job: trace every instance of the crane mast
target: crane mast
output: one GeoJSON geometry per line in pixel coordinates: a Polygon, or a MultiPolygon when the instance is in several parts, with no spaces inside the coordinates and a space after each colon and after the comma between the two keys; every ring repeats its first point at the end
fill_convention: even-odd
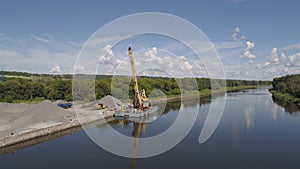
{"type": "Polygon", "coordinates": [[[131,47],[128,48],[128,49],[131,65],[132,74],[133,78],[134,88],[135,94],[134,103],[134,107],[136,108],[140,108],[142,105],[142,101],[138,87],[138,83],[136,75],[134,60],[131,47]]]}

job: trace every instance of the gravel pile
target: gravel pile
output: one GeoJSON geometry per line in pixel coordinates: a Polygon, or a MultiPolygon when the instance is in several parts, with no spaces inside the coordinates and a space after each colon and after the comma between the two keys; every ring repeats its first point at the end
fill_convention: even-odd
{"type": "Polygon", "coordinates": [[[71,112],[64,109],[49,101],[44,101],[42,102],[31,107],[31,108],[27,110],[22,112],[22,114],[26,116],[30,116],[32,122],[38,122],[46,120],[60,120],[64,118],[65,117],[71,116],[72,114],[71,112]]]}
{"type": "Polygon", "coordinates": [[[26,110],[30,109],[32,106],[33,105],[22,103],[18,104],[6,103],[0,102],[0,113],[18,113],[23,111],[26,110]]]}
{"type": "Polygon", "coordinates": [[[123,105],[125,105],[118,99],[117,99],[110,95],[108,95],[99,100],[90,102],[85,104],[80,107],[82,108],[91,109],[93,109],[91,110],[96,109],[97,104],[102,104],[107,106],[109,110],[110,109],[114,109],[118,108],[123,105]]]}
{"type": "Polygon", "coordinates": [[[3,129],[10,128],[17,128],[21,127],[25,125],[32,124],[40,122],[55,121],[53,120],[60,122],[68,121],[70,117],[75,116],[75,113],[64,109],[60,107],[58,107],[55,103],[48,101],[43,101],[43,102],[33,105],[26,104],[22,103],[20,104],[0,103],[0,125],[4,126],[6,127],[2,127],[3,129]]]}
{"type": "Polygon", "coordinates": [[[119,100],[109,95],[107,96],[106,96],[99,100],[98,103],[106,105],[109,109],[112,109],[117,108],[123,105],[123,103],[119,100]]]}

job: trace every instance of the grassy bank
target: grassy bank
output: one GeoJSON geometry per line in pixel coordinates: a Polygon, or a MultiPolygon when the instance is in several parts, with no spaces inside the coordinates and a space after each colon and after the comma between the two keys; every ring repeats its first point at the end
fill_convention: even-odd
{"type": "MultiPolygon", "coordinates": [[[[199,92],[187,92],[182,95],[167,95],[165,100],[169,101],[176,100],[180,99],[181,97],[186,98],[192,98],[199,97],[199,93],[200,94],[200,98],[206,97],[210,97],[212,92],[215,94],[219,94],[227,92],[235,92],[250,89],[254,89],[260,86],[250,85],[244,86],[234,86],[226,87],[215,90],[210,90],[208,89],[202,90],[199,92]]],[[[162,99],[163,98],[156,97],[158,98],[153,98],[154,101],[158,101],[162,99]]]]}
{"type": "Polygon", "coordinates": [[[294,103],[300,103],[300,98],[295,97],[292,95],[288,93],[282,93],[277,91],[273,89],[268,90],[272,93],[273,97],[274,97],[281,100],[294,103]]]}
{"type": "MultiPolygon", "coordinates": [[[[187,92],[182,95],[167,95],[165,100],[169,101],[173,100],[177,100],[181,98],[181,97],[186,98],[190,98],[199,97],[198,93],[199,94],[200,92],[200,98],[203,97],[210,97],[212,92],[214,92],[214,94],[220,94],[226,92],[232,92],[245,90],[249,89],[253,89],[259,87],[259,86],[252,85],[249,85],[245,86],[230,86],[225,88],[221,88],[216,90],[212,90],[206,89],[199,92],[187,92]]],[[[20,103],[33,104],[37,104],[47,99],[40,97],[39,98],[35,98],[30,100],[14,100],[13,103],[20,103]]],[[[158,98],[153,98],[154,101],[158,101],[162,99],[161,97],[156,97],[158,98]]],[[[121,100],[124,102],[131,102],[131,100],[121,100]]]]}
{"type": "Polygon", "coordinates": [[[36,98],[28,100],[13,100],[12,103],[21,103],[32,104],[36,104],[46,100],[45,98],[39,97],[40,98],[36,98]]]}
{"type": "MultiPolygon", "coordinates": [[[[198,93],[199,94],[200,92],[200,98],[201,97],[209,97],[211,96],[211,92],[214,92],[214,94],[218,94],[226,92],[232,92],[250,89],[253,89],[259,87],[260,85],[245,85],[241,86],[229,86],[225,88],[221,88],[216,90],[210,90],[208,89],[202,90],[199,92],[195,92],[191,91],[192,92],[186,92],[181,96],[180,94],[178,95],[166,95],[166,100],[168,100],[168,101],[180,99],[181,97],[185,98],[188,98],[199,97],[198,93]]],[[[12,103],[21,103],[32,104],[36,104],[41,102],[48,99],[46,99],[42,97],[37,97],[37,98],[26,100],[13,100],[12,103]]],[[[160,97],[156,97],[158,98],[153,98],[153,100],[159,100],[163,99],[160,97]]],[[[121,100],[124,102],[131,102],[131,100],[121,100]]]]}

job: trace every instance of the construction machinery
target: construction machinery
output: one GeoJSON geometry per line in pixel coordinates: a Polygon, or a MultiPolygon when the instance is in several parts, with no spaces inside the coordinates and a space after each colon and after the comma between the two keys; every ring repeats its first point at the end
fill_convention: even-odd
{"type": "Polygon", "coordinates": [[[134,59],[131,46],[130,48],[129,46],[128,50],[131,64],[132,75],[133,79],[134,91],[134,97],[133,102],[134,108],[140,109],[142,110],[149,109],[151,105],[150,104],[149,99],[147,98],[145,90],[143,89],[140,91],[139,91],[137,78],[136,75],[134,59]]]}
{"type": "Polygon", "coordinates": [[[144,89],[140,90],[139,90],[137,78],[136,73],[134,60],[132,50],[130,46],[128,49],[131,65],[132,74],[133,80],[134,90],[134,94],[133,105],[130,105],[129,103],[128,107],[125,108],[121,107],[120,110],[116,111],[114,114],[115,117],[120,118],[126,118],[128,119],[133,118],[137,119],[136,118],[144,119],[144,121],[146,117],[149,118],[150,116],[154,116],[157,111],[158,113],[158,107],[156,106],[151,106],[150,102],[146,95],[146,91],[144,89]]]}
{"type": "Polygon", "coordinates": [[[107,106],[101,103],[98,103],[96,107],[97,110],[101,110],[107,108],[107,106]]]}

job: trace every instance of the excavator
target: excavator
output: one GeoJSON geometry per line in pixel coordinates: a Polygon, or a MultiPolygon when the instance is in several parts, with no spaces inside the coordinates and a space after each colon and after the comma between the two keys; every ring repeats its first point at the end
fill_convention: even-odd
{"type": "Polygon", "coordinates": [[[134,59],[131,47],[128,48],[128,49],[131,65],[132,74],[134,89],[134,93],[133,106],[129,106],[127,110],[122,110],[122,108],[114,114],[115,117],[130,118],[142,118],[151,114],[154,114],[159,109],[156,106],[152,107],[149,100],[146,95],[146,91],[144,89],[140,90],[139,89],[138,84],[135,67],[134,59]],[[130,108],[135,108],[133,109],[130,108]]]}
{"type": "Polygon", "coordinates": [[[133,56],[132,49],[130,46],[128,49],[131,65],[132,74],[133,80],[134,90],[134,94],[135,94],[133,102],[134,108],[141,109],[139,110],[144,110],[149,109],[151,105],[150,104],[149,100],[146,95],[145,89],[139,90],[138,85],[138,83],[136,75],[135,65],[133,56]]]}

